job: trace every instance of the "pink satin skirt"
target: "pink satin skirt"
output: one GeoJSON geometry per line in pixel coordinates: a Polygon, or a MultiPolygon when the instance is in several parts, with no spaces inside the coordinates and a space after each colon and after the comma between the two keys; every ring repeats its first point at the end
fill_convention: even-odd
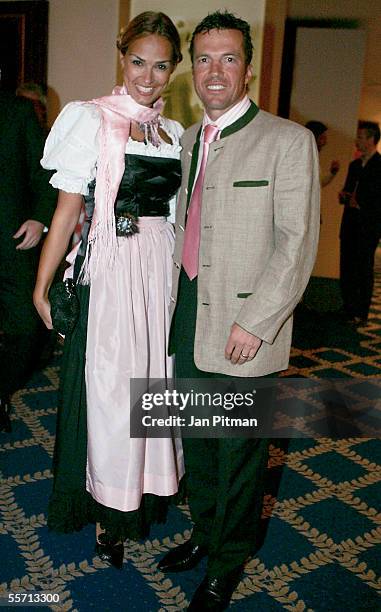
{"type": "Polygon", "coordinates": [[[139,221],[139,233],[127,238],[118,238],[118,256],[113,269],[101,272],[91,281],[86,356],[86,383],[88,432],[87,489],[94,499],[108,507],[123,511],[138,510],[144,492],[167,497],[177,492],[179,482],[184,472],[183,453],[180,439],[130,439],[130,379],[135,378],[167,378],[173,375],[173,361],[167,354],[172,265],[174,234],[172,225],[163,218],[141,217],[139,221]]]}

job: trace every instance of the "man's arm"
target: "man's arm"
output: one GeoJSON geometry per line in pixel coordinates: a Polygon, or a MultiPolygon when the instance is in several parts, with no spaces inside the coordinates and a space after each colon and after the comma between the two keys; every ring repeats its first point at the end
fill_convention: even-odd
{"type": "Polygon", "coordinates": [[[37,120],[32,104],[25,100],[18,100],[18,104],[22,104],[19,110],[22,117],[25,142],[25,149],[27,178],[29,189],[29,195],[32,205],[29,209],[29,215],[31,210],[33,216],[25,220],[17,230],[13,237],[15,239],[24,238],[16,247],[17,250],[27,250],[37,246],[42,236],[44,227],[49,225],[55,209],[57,198],[56,192],[49,182],[51,174],[40,166],[40,162],[43,152],[45,136],[37,120]]]}
{"type": "Polygon", "coordinates": [[[44,226],[49,226],[57,203],[57,191],[50,185],[49,181],[52,173],[42,168],[40,161],[43,155],[45,136],[43,131],[37,120],[33,106],[28,104],[25,113],[25,125],[24,129],[28,178],[30,189],[30,195],[32,202],[30,220],[38,222],[44,226]]]}

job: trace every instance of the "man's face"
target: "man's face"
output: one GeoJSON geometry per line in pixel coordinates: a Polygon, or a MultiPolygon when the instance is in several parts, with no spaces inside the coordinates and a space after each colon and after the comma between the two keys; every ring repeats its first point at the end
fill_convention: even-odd
{"type": "Polygon", "coordinates": [[[206,112],[211,119],[217,119],[245,96],[248,82],[252,76],[251,66],[246,66],[242,32],[229,29],[221,30],[213,29],[208,32],[197,34],[194,39],[193,64],[193,75],[196,92],[203,104],[206,112]]]}
{"type": "Polygon", "coordinates": [[[368,137],[367,130],[363,129],[358,129],[357,134],[356,142],[356,146],[358,150],[362,155],[366,155],[371,153],[375,150],[375,146],[373,137],[368,137]]]}

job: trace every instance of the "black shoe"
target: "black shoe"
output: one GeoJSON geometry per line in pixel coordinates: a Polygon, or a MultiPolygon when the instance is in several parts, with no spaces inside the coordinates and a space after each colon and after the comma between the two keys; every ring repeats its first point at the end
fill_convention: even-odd
{"type": "Polygon", "coordinates": [[[188,608],[188,612],[221,612],[227,609],[232,595],[239,582],[242,570],[239,568],[219,577],[215,577],[207,575],[199,586],[194,595],[188,608]]]}
{"type": "Polygon", "coordinates": [[[122,569],[123,565],[124,552],[124,548],[123,543],[112,544],[112,543],[106,541],[102,542],[102,536],[105,534],[100,534],[97,539],[95,547],[95,551],[101,560],[113,566],[118,569],[122,569]]]}
{"type": "Polygon", "coordinates": [[[162,558],[158,564],[159,569],[164,572],[178,572],[192,569],[197,566],[201,559],[207,555],[207,551],[206,547],[198,545],[189,540],[170,551],[162,558]]]}
{"type": "Polygon", "coordinates": [[[5,398],[0,398],[0,431],[4,431],[10,433],[12,430],[10,418],[11,406],[9,399],[5,398]]]}

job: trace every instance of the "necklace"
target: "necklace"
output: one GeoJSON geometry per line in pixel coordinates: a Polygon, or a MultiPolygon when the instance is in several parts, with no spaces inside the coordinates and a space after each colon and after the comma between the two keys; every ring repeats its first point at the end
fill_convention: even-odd
{"type": "Polygon", "coordinates": [[[160,126],[160,121],[159,117],[158,117],[150,121],[144,122],[138,122],[137,125],[140,132],[144,134],[144,144],[147,145],[149,141],[153,146],[158,147],[160,146],[160,139],[158,131],[160,126]]]}

